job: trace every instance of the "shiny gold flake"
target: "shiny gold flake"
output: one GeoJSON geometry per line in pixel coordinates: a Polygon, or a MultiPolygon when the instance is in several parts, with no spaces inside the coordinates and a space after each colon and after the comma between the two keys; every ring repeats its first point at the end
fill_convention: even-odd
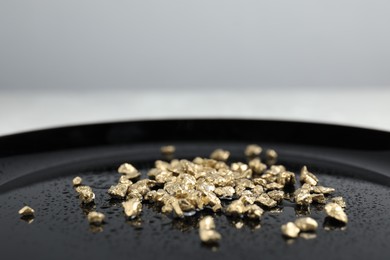
{"type": "Polygon", "coordinates": [[[310,231],[314,231],[317,229],[318,225],[317,221],[310,217],[303,217],[295,220],[295,224],[301,231],[306,232],[310,231]]]}
{"type": "Polygon", "coordinates": [[[344,199],[343,198],[343,197],[338,196],[340,197],[335,197],[331,199],[331,201],[337,204],[343,208],[347,207],[346,206],[346,203],[344,199]]]}
{"type": "Polygon", "coordinates": [[[332,202],[325,205],[325,211],[329,217],[333,218],[341,222],[346,224],[348,222],[348,218],[342,207],[339,204],[332,202]]]}
{"type": "Polygon", "coordinates": [[[32,208],[28,206],[25,206],[18,211],[18,212],[21,216],[26,217],[30,217],[34,216],[35,212],[33,208],[32,210],[32,208]]]}
{"type": "Polygon", "coordinates": [[[101,225],[103,222],[105,218],[105,215],[102,213],[94,211],[91,211],[87,216],[87,218],[90,224],[97,225],[101,225]]]}
{"type": "Polygon", "coordinates": [[[127,218],[131,218],[132,219],[136,217],[141,214],[142,209],[142,205],[140,200],[136,198],[132,198],[134,199],[131,199],[122,203],[123,209],[124,207],[124,212],[127,218]]]}
{"type": "Polygon", "coordinates": [[[171,155],[175,153],[176,149],[176,147],[172,145],[168,145],[166,146],[162,146],[160,149],[161,153],[164,155],[171,155]]]}
{"type": "Polygon", "coordinates": [[[82,178],[78,176],[76,177],[72,180],[73,187],[74,186],[78,186],[82,184],[82,178]]]}
{"type": "Polygon", "coordinates": [[[132,165],[128,163],[123,163],[125,164],[120,165],[119,169],[118,167],[118,172],[125,175],[130,179],[134,179],[139,177],[140,175],[139,171],[132,165]]]}
{"type": "Polygon", "coordinates": [[[251,144],[246,147],[245,152],[244,152],[247,157],[252,157],[260,155],[262,151],[262,149],[259,145],[255,144],[251,144]]]}
{"type": "Polygon", "coordinates": [[[306,183],[313,186],[317,185],[318,181],[318,179],[313,173],[309,172],[306,166],[302,166],[304,167],[301,170],[300,177],[300,181],[304,183],[306,183]]]}
{"type": "Polygon", "coordinates": [[[95,194],[93,192],[91,187],[87,186],[77,186],[76,189],[76,191],[79,195],[80,200],[85,204],[91,203],[93,202],[95,198],[95,194]]]}
{"type": "Polygon", "coordinates": [[[230,152],[222,149],[217,149],[211,153],[210,158],[218,161],[225,161],[229,158],[230,154],[230,152]]]}
{"type": "Polygon", "coordinates": [[[294,238],[298,237],[300,230],[293,222],[288,222],[288,223],[281,226],[281,230],[283,235],[289,238],[294,238]]]}

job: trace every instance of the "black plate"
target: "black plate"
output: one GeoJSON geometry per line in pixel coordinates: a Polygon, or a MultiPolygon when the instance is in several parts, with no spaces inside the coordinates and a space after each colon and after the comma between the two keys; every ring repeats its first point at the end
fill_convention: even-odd
{"type": "Polygon", "coordinates": [[[0,137],[0,235],[1,259],[169,259],[199,259],[203,258],[234,259],[389,259],[390,251],[388,244],[390,235],[390,134],[386,132],[340,126],[304,123],[248,120],[167,120],[88,125],[46,130],[0,137]],[[249,143],[259,143],[265,148],[274,148],[279,152],[280,158],[279,162],[295,172],[304,164],[317,173],[323,185],[335,187],[338,195],[344,196],[348,205],[346,210],[350,221],[346,227],[338,227],[326,222],[324,212],[318,207],[311,207],[311,216],[319,222],[320,226],[315,239],[286,240],[281,236],[280,225],[296,218],[296,214],[302,214],[290,204],[285,204],[282,212],[266,212],[260,223],[246,222],[240,230],[236,228],[238,222],[221,215],[216,216],[217,227],[223,237],[219,247],[206,247],[199,242],[197,228],[197,216],[182,220],[172,219],[155,211],[151,205],[145,205],[141,220],[125,221],[120,204],[110,201],[105,190],[119,178],[115,170],[120,163],[127,161],[145,171],[157,159],[162,159],[159,150],[161,145],[174,144],[177,148],[177,158],[192,158],[196,156],[208,156],[213,149],[221,147],[232,151],[232,160],[244,160],[243,149],[249,143]],[[85,217],[86,208],[81,208],[70,181],[77,175],[84,177],[86,183],[91,185],[96,193],[96,209],[105,213],[108,218],[102,230],[91,229],[85,217]],[[36,209],[36,219],[30,224],[20,219],[17,212],[25,203],[36,209]]]}

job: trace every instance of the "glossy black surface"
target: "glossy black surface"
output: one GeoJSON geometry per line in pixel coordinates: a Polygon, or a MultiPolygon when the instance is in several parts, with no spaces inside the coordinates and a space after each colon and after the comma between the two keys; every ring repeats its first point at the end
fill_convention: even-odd
{"type": "Polygon", "coordinates": [[[227,259],[252,259],[256,258],[295,259],[388,259],[390,252],[388,245],[390,229],[390,133],[347,127],[306,123],[245,120],[167,120],[93,125],[47,130],[4,137],[0,137],[0,243],[2,259],[86,259],[128,258],[141,259],[197,259],[204,258],[227,259]],[[320,224],[316,239],[307,240],[300,238],[290,242],[280,235],[280,224],[296,219],[296,214],[302,214],[289,203],[284,201],[282,212],[267,212],[259,223],[245,221],[241,229],[236,228],[237,220],[227,218],[223,215],[216,215],[216,224],[223,237],[218,248],[205,247],[199,241],[196,225],[199,215],[183,220],[175,220],[159,213],[150,205],[145,205],[140,220],[128,221],[124,219],[120,203],[110,200],[105,190],[119,178],[115,170],[121,162],[130,161],[145,172],[156,159],[163,159],[159,151],[160,145],[173,144],[177,146],[177,158],[192,158],[196,156],[208,156],[213,149],[221,147],[232,151],[232,160],[245,160],[242,150],[249,143],[258,143],[267,148],[276,148],[280,155],[280,162],[296,172],[304,163],[317,173],[323,185],[335,187],[338,195],[344,196],[348,204],[346,211],[350,220],[347,226],[342,228],[329,225],[320,207],[312,207],[310,213],[320,224]],[[90,229],[84,214],[91,209],[81,207],[71,185],[71,179],[78,174],[93,187],[96,194],[96,209],[105,213],[108,218],[102,230],[90,229]],[[30,224],[20,219],[17,212],[26,203],[36,209],[36,219],[30,224]]]}

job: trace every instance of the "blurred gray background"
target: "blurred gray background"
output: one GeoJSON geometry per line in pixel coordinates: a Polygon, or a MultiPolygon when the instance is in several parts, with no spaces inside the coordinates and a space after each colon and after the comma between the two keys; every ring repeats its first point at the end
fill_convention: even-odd
{"type": "Polygon", "coordinates": [[[82,123],[138,119],[184,117],[228,117],[267,118],[347,124],[390,130],[389,110],[390,88],[390,1],[339,0],[317,1],[312,0],[278,1],[240,0],[198,0],[194,1],[172,0],[127,1],[75,0],[60,1],[44,0],[28,1],[0,0],[0,135],[40,128],[82,123]]]}

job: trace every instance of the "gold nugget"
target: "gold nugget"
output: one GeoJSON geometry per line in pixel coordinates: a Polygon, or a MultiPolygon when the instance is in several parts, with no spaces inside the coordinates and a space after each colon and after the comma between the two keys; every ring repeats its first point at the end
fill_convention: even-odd
{"type": "Polygon", "coordinates": [[[297,218],[299,219],[295,220],[295,224],[301,231],[305,232],[310,231],[314,231],[317,229],[318,225],[317,221],[312,218],[308,217],[304,217],[300,218],[297,218]]]}
{"type": "Polygon", "coordinates": [[[332,202],[325,205],[325,210],[328,216],[346,224],[348,222],[348,218],[342,207],[338,204],[332,202]]]}
{"type": "Polygon", "coordinates": [[[164,155],[171,155],[175,153],[176,149],[176,147],[172,145],[168,145],[166,146],[162,146],[160,149],[161,153],[164,155]]]}
{"type": "Polygon", "coordinates": [[[306,166],[303,166],[302,170],[301,168],[300,180],[301,182],[306,183],[312,186],[313,186],[317,185],[318,181],[318,179],[313,173],[309,172],[306,166]]]}
{"type": "Polygon", "coordinates": [[[281,226],[281,230],[283,235],[290,238],[294,238],[298,237],[300,230],[293,222],[288,222],[288,223],[281,226]]]}
{"type": "Polygon", "coordinates": [[[232,202],[231,202],[227,208],[226,209],[226,214],[231,215],[241,216],[242,215],[246,212],[246,208],[244,204],[241,200],[236,200],[232,202]]]}
{"type": "Polygon", "coordinates": [[[78,176],[76,177],[72,180],[73,186],[78,186],[82,184],[82,178],[78,176]]]}
{"type": "Polygon", "coordinates": [[[272,149],[268,149],[266,152],[266,159],[270,161],[276,161],[276,160],[278,156],[277,152],[276,151],[272,149]]]}
{"type": "Polygon", "coordinates": [[[126,217],[133,219],[139,215],[141,215],[140,214],[142,210],[142,205],[140,200],[136,198],[132,198],[134,199],[131,199],[122,203],[126,217]]]}
{"type": "Polygon", "coordinates": [[[214,229],[216,228],[214,220],[211,216],[207,216],[203,218],[202,218],[199,223],[199,229],[207,230],[214,229]]]}
{"type": "Polygon", "coordinates": [[[85,204],[91,203],[93,202],[95,198],[95,194],[93,192],[91,187],[87,186],[77,186],[76,189],[76,191],[79,195],[80,200],[85,204]]]}
{"type": "Polygon", "coordinates": [[[260,203],[260,204],[269,208],[272,208],[276,206],[277,205],[277,201],[276,201],[272,199],[271,199],[269,195],[265,193],[261,194],[261,195],[257,197],[256,202],[260,203]]]}
{"type": "Polygon", "coordinates": [[[112,185],[108,191],[109,195],[114,198],[117,198],[122,199],[126,197],[130,184],[119,183],[119,184],[113,186],[112,185]]]}
{"type": "Polygon", "coordinates": [[[257,205],[255,204],[251,205],[248,205],[246,208],[246,216],[251,219],[260,219],[264,212],[264,210],[257,205]]]}
{"type": "Polygon", "coordinates": [[[35,212],[33,208],[32,210],[32,208],[28,206],[24,206],[24,207],[20,209],[18,213],[23,217],[30,217],[34,216],[35,212]]]}
{"type": "Polygon", "coordinates": [[[262,149],[259,145],[253,144],[246,146],[245,152],[244,152],[247,157],[252,157],[260,155],[262,151],[262,149]]]}
{"type": "Polygon", "coordinates": [[[128,163],[123,163],[125,164],[120,165],[119,169],[118,167],[118,172],[125,175],[130,179],[134,179],[139,177],[140,175],[139,171],[132,165],[128,163]]]}
{"type": "Polygon", "coordinates": [[[103,222],[105,218],[105,215],[103,213],[95,212],[97,211],[93,211],[88,214],[87,218],[90,224],[97,225],[101,225],[103,222]]]}
{"type": "Polygon", "coordinates": [[[207,216],[200,220],[199,225],[199,235],[202,242],[205,243],[210,244],[218,242],[221,238],[221,235],[215,229],[215,225],[214,220],[211,216],[207,216]]]}
{"type": "Polygon", "coordinates": [[[222,149],[217,149],[211,153],[210,158],[218,161],[225,161],[229,158],[230,154],[230,152],[222,149]]]}
{"type": "Polygon", "coordinates": [[[251,170],[256,174],[260,174],[264,172],[267,168],[267,165],[261,162],[260,158],[255,158],[251,160],[250,160],[248,164],[251,170]]]}

